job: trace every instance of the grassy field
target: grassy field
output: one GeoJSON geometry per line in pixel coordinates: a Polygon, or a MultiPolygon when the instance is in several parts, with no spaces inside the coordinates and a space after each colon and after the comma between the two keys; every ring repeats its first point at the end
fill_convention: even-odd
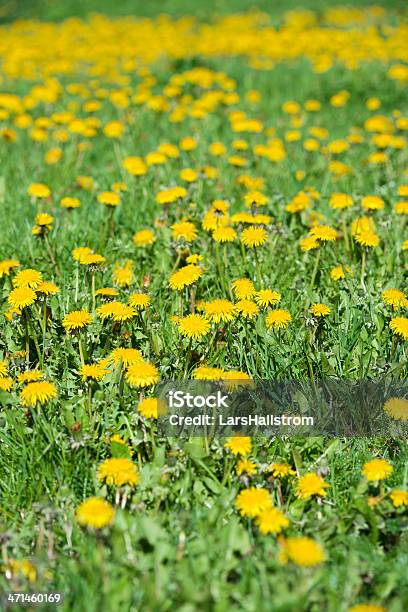
{"type": "MultiPolygon", "coordinates": [[[[0,4],[0,21],[11,21],[17,18],[32,18],[46,20],[59,20],[74,16],[85,17],[91,13],[101,13],[115,17],[119,16],[130,15],[153,17],[159,14],[168,14],[175,17],[192,14],[207,21],[218,15],[256,10],[266,11],[273,19],[280,20],[285,12],[302,8],[321,14],[330,7],[338,5],[330,0],[307,0],[303,2],[296,0],[285,0],[285,4],[268,0],[259,0],[255,3],[251,0],[209,0],[192,4],[190,0],[151,0],[147,3],[140,0],[123,0],[119,3],[114,3],[109,0],[68,0],[64,2],[56,0],[3,0],[0,4]]],[[[392,14],[402,14],[406,6],[404,0],[383,0],[373,3],[368,0],[359,0],[358,2],[346,3],[348,7],[355,6],[361,9],[375,5],[386,9],[392,14]]]]}
{"type": "MultiPolygon", "coordinates": [[[[317,0],[300,11],[289,1],[284,12],[264,1],[256,6],[264,12],[244,12],[251,4],[232,0],[192,6],[184,0],[162,2],[85,3],[11,2],[0,8],[0,238],[0,593],[7,611],[21,608],[3,592],[63,592],[63,610],[230,610],[402,612],[408,607],[408,449],[406,437],[344,438],[316,436],[193,437],[189,440],[160,436],[158,384],[165,380],[198,379],[227,384],[265,379],[296,380],[407,380],[408,175],[406,169],[407,110],[404,99],[408,70],[407,27],[400,3],[356,3],[345,9],[317,0]],[[96,9],[109,15],[84,17],[96,9]]],[[[402,396],[385,404],[386,419],[397,424],[408,420],[408,399],[402,396]]]]}

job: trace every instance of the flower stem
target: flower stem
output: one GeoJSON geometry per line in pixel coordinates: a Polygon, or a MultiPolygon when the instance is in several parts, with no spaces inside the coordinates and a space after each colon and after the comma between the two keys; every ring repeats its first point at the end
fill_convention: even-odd
{"type": "Polygon", "coordinates": [[[41,369],[42,369],[44,365],[45,351],[46,333],[47,319],[47,315],[46,302],[44,298],[43,309],[42,331],[42,348],[41,365],[41,369]]]}
{"type": "Polygon", "coordinates": [[[57,275],[61,277],[61,272],[60,270],[52,249],[50,244],[49,239],[47,234],[45,234],[45,242],[47,249],[49,255],[53,266],[54,266],[57,275]]]}
{"type": "Polygon", "coordinates": [[[346,249],[348,252],[350,248],[349,241],[348,230],[346,222],[346,216],[344,213],[342,216],[342,226],[345,243],[346,249]]]}
{"type": "Polygon", "coordinates": [[[190,338],[187,350],[185,368],[183,378],[185,379],[187,376],[188,370],[190,363],[191,359],[192,339],[190,338]]]}
{"type": "Polygon", "coordinates": [[[93,270],[91,274],[92,295],[92,309],[93,315],[95,312],[96,301],[95,282],[95,274],[93,270]]]}
{"type": "Polygon", "coordinates": [[[85,364],[83,351],[82,340],[80,336],[78,339],[79,350],[80,358],[80,359],[82,367],[84,367],[85,364]]]}
{"type": "Polygon", "coordinates": [[[365,270],[366,262],[366,251],[364,248],[362,252],[361,269],[361,277],[360,281],[362,286],[364,287],[365,270]]]}
{"type": "Polygon", "coordinates": [[[256,274],[257,280],[261,289],[263,288],[263,280],[261,270],[257,249],[255,247],[254,251],[255,261],[256,274]]]}
{"type": "Polygon", "coordinates": [[[320,260],[321,250],[319,247],[315,260],[315,262],[312,274],[310,286],[312,290],[314,286],[317,273],[320,260]]]}
{"type": "Polygon", "coordinates": [[[218,272],[221,288],[223,292],[226,292],[226,288],[225,286],[223,270],[221,262],[220,253],[220,248],[218,243],[215,243],[215,246],[216,260],[218,272]]]}

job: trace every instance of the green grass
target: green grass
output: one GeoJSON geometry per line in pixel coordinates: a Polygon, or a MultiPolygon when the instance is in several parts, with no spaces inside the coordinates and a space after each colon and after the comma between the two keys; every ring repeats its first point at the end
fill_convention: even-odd
{"type": "MultiPolygon", "coordinates": [[[[234,459],[216,438],[208,450],[200,438],[186,442],[158,437],[155,423],[137,414],[138,390],[119,386],[113,373],[92,387],[92,403],[78,372],[81,365],[77,342],[65,334],[60,322],[68,311],[92,307],[90,279],[81,269],[76,287],[76,266],[70,251],[87,244],[107,257],[106,269],[96,272],[97,287],[111,286],[114,263],[132,259],[138,288],[147,277],[153,306],[129,325],[111,327],[97,318],[83,335],[88,361],[105,357],[114,346],[133,346],[160,368],[161,379],[181,379],[205,359],[211,366],[243,370],[255,378],[289,379],[335,377],[350,380],[388,378],[407,379],[406,342],[394,340],[388,325],[392,312],[381,300],[382,290],[391,287],[406,288],[406,256],[400,246],[406,238],[406,220],[393,212],[406,158],[404,150],[391,152],[386,167],[370,167],[366,158],[373,149],[367,131],[364,142],[342,156],[353,172],[335,182],[322,155],[308,155],[297,143],[284,143],[289,155],[279,165],[251,155],[249,169],[233,169],[226,159],[212,160],[207,146],[218,139],[228,146],[243,135],[232,134],[223,107],[199,122],[190,118],[178,125],[142,106],[133,109],[135,121],[116,143],[98,134],[88,150],[78,155],[76,136],[64,145],[63,160],[51,167],[42,160],[51,143],[34,143],[22,129],[16,142],[0,142],[0,259],[15,257],[57,283],[61,292],[48,300],[47,331],[42,337],[42,312],[33,306],[30,312],[32,326],[28,343],[31,369],[43,361],[47,378],[57,383],[59,399],[35,411],[22,408],[17,386],[12,393],[0,392],[0,545],[4,567],[8,559],[31,559],[37,570],[36,591],[61,591],[65,593],[64,610],[226,611],[231,610],[344,612],[357,603],[370,602],[385,606],[388,612],[407,610],[408,525],[406,508],[395,509],[387,495],[392,488],[408,489],[408,448],[406,439],[297,437],[267,439],[256,436],[251,456],[259,466],[256,477],[236,476],[234,459]],[[194,343],[192,352],[170,319],[180,313],[180,302],[167,285],[178,256],[169,226],[185,214],[201,229],[190,251],[203,254],[206,271],[197,285],[196,301],[230,296],[230,281],[247,275],[279,291],[294,321],[278,334],[266,329],[264,312],[253,322],[221,326],[211,342],[194,343]],[[317,252],[302,253],[298,243],[309,231],[307,215],[289,216],[284,206],[305,184],[315,187],[322,196],[314,208],[325,215],[325,222],[344,232],[340,216],[328,206],[329,195],[339,190],[352,194],[357,204],[345,213],[346,228],[360,212],[359,197],[375,193],[385,199],[385,209],[374,214],[382,246],[368,253],[365,274],[361,283],[362,252],[351,238],[348,251],[341,241],[323,247],[315,281],[311,283],[317,252]],[[264,178],[269,202],[265,210],[272,218],[269,243],[259,250],[259,270],[251,253],[243,259],[239,243],[230,245],[218,266],[213,242],[201,228],[201,218],[213,199],[228,198],[233,213],[242,210],[243,190],[235,182],[242,172],[264,178]],[[252,520],[238,516],[234,503],[238,492],[250,484],[266,486],[292,522],[287,534],[311,536],[323,544],[328,560],[317,568],[306,569],[279,563],[277,536],[261,536],[252,520]],[[134,461],[141,467],[141,480],[110,528],[96,534],[76,524],[75,507],[95,493],[115,503],[115,491],[97,481],[97,466],[113,452],[108,437],[119,432],[132,449],[134,461]],[[145,155],[164,142],[178,143],[185,135],[198,135],[199,147],[133,181],[120,162],[130,154],[145,155]],[[331,485],[326,499],[297,500],[292,483],[271,481],[264,470],[273,461],[288,461],[300,474],[318,470],[331,485]],[[211,163],[221,171],[217,181],[199,181],[184,204],[163,213],[154,200],[159,188],[177,182],[180,168],[200,168],[211,163]],[[30,233],[38,207],[25,195],[29,183],[42,181],[52,188],[52,200],[42,207],[55,216],[48,243],[30,233]],[[395,469],[385,484],[368,484],[361,474],[362,464],[376,456],[388,459],[395,469]],[[109,226],[107,209],[96,203],[96,194],[122,179],[129,185],[109,226]],[[141,254],[131,242],[134,231],[162,222],[155,245],[141,254]],[[330,305],[332,312],[320,325],[310,319],[310,304],[321,301],[330,305]],[[352,267],[346,284],[330,280],[330,269],[338,263],[352,267]],[[94,192],[80,191],[75,182],[78,175],[91,175],[98,186],[94,192]],[[58,200],[67,195],[80,196],[81,208],[62,212],[58,200]],[[293,175],[300,169],[307,170],[307,180],[298,182],[293,175]],[[376,506],[368,505],[369,496],[381,498],[376,506]]],[[[236,79],[241,108],[283,137],[291,125],[280,109],[284,101],[316,98],[323,103],[318,115],[307,115],[302,134],[313,124],[328,128],[331,140],[347,137],[351,126],[364,127],[367,97],[381,98],[381,113],[389,117],[396,108],[404,112],[401,88],[387,77],[387,65],[365,65],[351,72],[339,66],[318,76],[304,60],[278,65],[270,72],[253,71],[243,59],[189,58],[176,62],[162,62],[152,68],[159,91],[173,74],[201,64],[236,79]],[[344,88],[350,93],[349,103],[338,110],[329,105],[330,96],[344,88]],[[244,98],[249,89],[258,89],[263,98],[255,110],[244,98]]],[[[10,4],[2,17],[35,16],[52,20],[97,9],[108,13],[154,15],[159,11],[179,15],[193,11],[191,2],[179,1],[159,3],[123,2],[120,7],[89,2],[10,4]]],[[[27,347],[22,321],[0,319],[0,359],[27,347]]],[[[246,9],[247,3],[228,1],[198,5],[200,15],[246,9]]],[[[18,591],[30,586],[24,578],[0,573],[0,589],[18,591]]],[[[41,105],[31,112],[36,118],[66,109],[70,96],[64,95],[52,109],[41,105]]],[[[126,115],[106,102],[100,114],[104,123],[126,115]]],[[[4,78],[5,90],[27,93],[28,83],[4,78]]],[[[27,367],[24,358],[11,360],[12,378],[27,367]]],[[[11,279],[5,278],[0,290],[5,311],[11,279]]],[[[244,136],[252,145],[265,140],[264,134],[244,136]]],[[[188,314],[190,293],[183,295],[183,314],[188,314]]],[[[130,289],[121,289],[119,298],[126,302],[130,289]]],[[[75,74],[75,80],[88,84],[88,77],[75,74]]],[[[319,9],[329,4],[315,1],[310,7],[319,9]]],[[[139,81],[131,75],[132,88],[139,81]]]]}
{"type": "MultiPolygon", "coordinates": [[[[284,4],[275,1],[265,0],[213,0],[193,2],[189,0],[152,0],[145,2],[138,0],[123,0],[119,3],[113,3],[109,0],[68,0],[64,2],[60,0],[3,0],[0,4],[0,20],[9,21],[18,18],[36,18],[50,20],[59,20],[72,16],[86,17],[90,13],[102,13],[113,16],[131,15],[152,17],[158,14],[163,13],[178,17],[188,14],[193,14],[202,19],[212,18],[216,15],[221,15],[236,12],[243,12],[255,9],[261,10],[280,18],[283,11],[295,10],[300,8],[319,12],[336,5],[344,4],[340,2],[333,3],[329,0],[285,0],[284,4]]],[[[402,0],[382,0],[375,2],[368,0],[358,0],[358,2],[344,3],[349,6],[369,7],[374,5],[383,7],[394,12],[402,12],[407,8],[402,0]]]]}

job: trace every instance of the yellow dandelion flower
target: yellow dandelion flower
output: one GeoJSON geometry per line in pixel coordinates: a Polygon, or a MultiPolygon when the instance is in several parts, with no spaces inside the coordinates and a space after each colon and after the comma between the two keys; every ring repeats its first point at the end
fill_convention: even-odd
{"type": "Polygon", "coordinates": [[[408,318],[404,317],[396,317],[390,320],[389,326],[393,333],[401,337],[405,340],[408,340],[408,318]]]}
{"type": "Polygon", "coordinates": [[[360,245],[366,247],[373,248],[378,246],[380,242],[378,235],[373,232],[369,231],[364,231],[358,233],[354,238],[360,245]]]}
{"type": "Polygon", "coordinates": [[[182,150],[187,151],[191,151],[196,149],[198,145],[197,141],[194,138],[190,137],[185,137],[180,141],[179,145],[182,150]]]}
{"type": "Polygon", "coordinates": [[[233,391],[241,387],[254,386],[252,379],[248,374],[242,371],[236,370],[231,370],[227,372],[224,372],[221,377],[225,385],[228,390],[233,391]]]}
{"type": "Polygon", "coordinates": [[[311,306],[310,310],[312,314],[316,317],[324,317],[328,315],[331,311],[330,307],[323,303],[316,303],[311,306]]]}
{"type": "Polygon", "coordinates": [[[4,276],[9,276],[12,269],[21,265],[19,261],[11,259],[6,259],[8,260],[4,260],[0,261],[0,279],[4,276]]]}
{"type": "Polygon", "coordinates": [[[278,310],[273,310],[269,312],[266,318],[266,324],[268,329],[272,328],[275,329],[281,329],[286,328],[289,323],[292,319],[291,314],[287,310],[283,309],[276,309],[278,310]]]}
{"type": "Polygon", "coordinates": [[[7,376],[5,377],[0,377],[0,391],[10,392],[14,384],[14,382],[12,378],[7,376]]]}
{"type": "Polygon", "coordinates": [[[193,223],[186,221],[182,221],[171,225],[172,235],[175,240],[182,239],[189,243],[193,242],[197,237],[197,229],[193,223]]]}
{"type": "Polygon", "coordinates": [[[160,190],[156,196],[156,202],[163,205],[170,204],[175,202],[179,199],[184,198],[187,194],[187,190],[183,187],[176,186],[171,188],[160,190]]]}
{"type": "Polygon", "coordinates": [[[241,278],[243,279],[238,279],[232,282],[231,286],[233,291],[235,295],[238,299],[248,299],[252,298],[255,294],[255,288],[252,280],[245,278],[241,278]]]}
{"type": "Polygon", "coordinates": [[[72,209],[80,207],[80,202],[79,198],[73,197],[63,197],[60,202],[60,207],[68,209],[72,209]]]}
{"type": "Polygon", "coordinates": [[[157,369],[152,363],[136,361],[129,364],[127,368],[125,377],[128,384],[132,387],[142,387],[140,388],[151,386],[155,384],[159,381],[159,373],[157,369]]]}
{"type": "Polygon", "coordinates": [[[141,176],[147,173],[148,167],[144,161],[143,158],[135,156],[129,156],[123,160],[122,164],[125,170],[134,176],[141,176]]]}
{"type": "Polygon", "coordinates": [[[314,540],[310,538],[301,536],[280,539],[281,549],[279,556],[280,563],[286,564],[289,560],[296,565],[303,567],[312,567],[321,564],[326,558],[325,552],[322,546],[314,540]]]}
{"type": "Polygon", "coordinates": [[[408,300],[405,295],[402,291],[394,288],[385,290],[382,294],[382,299],[386,304],[391,306],[395,310],[401,307],[406,309],[408,306],[408,300]]]}
{"type": "Polygon", "coordinates": [[[204,216],[202,222],[202,228],[206,231],[215,231],[219,227],[228,226],[230,222],[230,218],[228,214],[221,214],[216,211],[212,209],[207,211],[204,216]]]}
{"type": "Polygon", "coordinates": [[[186,337],[197,340],[201,339],[203,336],[207,335],[210,330],[210,324],[206,318],[200,315],[196,314],[191,314],[178,319],[178,327],[181,334],[186,337]]]}
{"type": "Polygon", "coordinates": [[[164,415],[167,411],[167,407],[166,403],[162,400],[158,398],[151,397],[149,398],[145,398],[139,403],[138,407],[138,411],[143,417],[156,419],[160,416],[164,415]]]}
{"type": "Polygon", "coordinates": [[[186,258],[186,262],[189,264],[196,264],[200,262],[203,258],[203,256],[198,254],[191,254],[186,258]]]}
{"type": "Polygon", "coordinates": [[[285,102],[282,105],[282,111],[287,114],[293,115],[297,115],[300,114],[301,108],[298,102],[290,100],[285,102]]]}
{"type": "Polygon", "coordinates": [[[241,241],[247,248],[253,248],[264,245],[268,238],[268,235],[265,229],[261,227],[251,226],[242,231],[241,236],[241,241]]]}
{"type": "Polygon", "coordinates": [[[112,273],[114,283],[120,287],[127,287],[135,282],[135,277],[133,271],[133,263],[131,260],[127,260],[124,265],[117,264],[114,268],[112,273]]]}
{"type": "Polygon", "coordinates": [[[167,156],[162,153],[158,151],[153,151],[148,153],[145,159],[146,163],[148,167],[152,166],[165,164],[167,161],[167,156]]]}
{"type": "Polygon", "coordinates": [[[243,300],[239,300],[234,306],[235,311],[245,318],[251,319],[256,317],[259,313],[259,308],[256,303],[250,300],[245,299],[243,300]]]}
{"type": "Polygon", "coordinates": [[[198,266],[193,264],[189,264],[181,268],[175,272],[171,275],[169,281],[169,285],[172,289],[177,290],[181,290],[197,281],[202,275],[202,269],[198,266]]]}
{"type": "Polygon", "coordinates": [[[126,485],[135,486],[140,481],[140,476],[135,464],[129,458],[109,458],[102,462],[99,466],[97,474],[98,480],[112,486],[118,486],[120,487],[126,485]]]}
{"type": "Polygon", "coordinates": [[[289,464],[285,463],[274,463],[268,466],[268,472],[271,472],[272,474],[275,478],[291,476],[291,475],[295,475],[296,473],[289,464]]]}
{"type": "Polygon", "coordinates": [[[83,257],[92,253],[92,249],[88,247],[78,247],[72,250],[72,256],[74,260],[79,262],[81,263],[83,257]]]}
{"type": "Polygon", "coordinates": [[[279,292],[269,289],[262,289],[264,290],[257,291],[255,295],[255,300],[258,305],[262,307],[265,307],[278,304],[281,300],[281,295],[279,292]]]}
{"type": "Polygon", "coordinates": [[[331,278],[336,281],[340,280],[345,278],[345,272],[343,268],[344,267],[340,265],[331,269],[330,274],[331,278]]]}
{"type": "Polygon", "coordinates": [[[76,181],[80,188],[81,188],[87,191],[91,191],[94,187],[94,180],[92,177],[88,176],[78,176],[76,180],[76,181]]]}
{"type": "Polygon", "coordinates": [[[151,299],[149,295],[142,293],[136,293],[138,292],[131,294],[129,298],[129,305],[133,308],[137,310],[144,310],[150,305],[151,299]]]}
{"type": "Polygon", "coordinates": [[[92,266],[94,267],[102,265],[106,261],[104,256],[100,255],[102,254],[95,253],[89,252],[91,253],[84,253],[80,258],[79,262],[81,265],[92,266]]]}
{"type": "Polygon", "coordinates": [[[125,322],[131,319],[136,315],[136,311],[130,306],[121,302],[117,301],[113,301],[102,305],[96,309],[97,314],[102,320],[111,319],[115,322],[125,322]]]}
{"type": "Polygon", "coordinates": [[[127,191],[127,187],[126,183],[122,182],[114,182],[111,187],[113,191],[118,193],[127,191]]]}
{"type": "Polygon", "coordinates": [[[79,524],[85,526],[97,529],[101,529],[112,524],[115,517],[115,510],[105,499],[96,497],[90,497],[79,505],[76,510],[76,519],[79,524]]]}
{"type": "Polygon", "coordinates": [[[34,382],[42,380],[44,377],[44,373],[40,370],[28,370],[24,372],[23,372],[18,375],[18,380],[20,384],[25,384],[30,382],[34,382]]]}
{"type": "Polygon", "coordinates": [[[394,207],[396,214],[401,215],[408,215],[408,201],[402,201],[397,203],[396,203],[394,207]]]}
{"type": "Polygon", "coordinates": [[[301,499],[308,499],[314,495],[322,496],[323,497],[327,495],[325,489],[331,485],[325,482],[323,478],[314,472],[310,472],[300,477],[297,484],[296,493],[297,497],[301,499]]]}
{"type": "Polygon", "coordinates": [[[99,194],[98,193],[97,199],[99,203],[108,206],[115,207],[119,205],[120,203],[120,196],[119,194],[112,191],[106,191],[99,194]]]}
{"type": "Polygon", "coordinates": [[[383,606],[375,604],[367,603],[361,603],[363,604],[358,604],[349,608],[348,612],[387,612],[385,608],[383,606]]]}
{"type": "Polygon", "coordinates": [[[392,490],[389,495],[391,499],[394,506],[395,507],[408,506],[408,491],[401,490],[397,489],[392,490]]]}
{"type": "Polygon", "coordinates": [[[301,191],[293,197],[291,201],[286,205],[286,211],[293,214],[300,212],[310,207],[311,199],[309,195],[301,191]]]}
{"type": "Polygon", "coordinates": [[[364,209],[369,210],[379,210],[384,208],[384,201],[381,197],[372,195],[370,196],[366,196],[362,198],[361,204],[364,209]]]}
{"type": "Polygon", "coordinates": [[[39,271],[32,269],[24,269],[17,273],[17,274],[13,279],[13,283],[14,287],[23,288],[21,287],[35,289],[41,284],[42,280],[42,275],[39,271]]]}
{"type": "Polygon", "coordinates": [[[197,181],[198,177],[198,172],[190,168],[185,168],[180,171],[179,175],[181,179],[189,183],[191,183],[197,181]]]}
{"type": "Polygon", "coordinates": [[[221,199],[217,199],[212,201],[211,207],[214,212],[226,214],[230,207],[230,205],[228,201],[221,199]]]}
{"type": "Polygon", "coordinates": [[[50,228],[54,220],[53,216],[47,213],[41,213],[35,216],[35,222],[38,226],[42,227],[46,227],[50,228]]]}
{"type": "Polygon", "coordinates": [[[259,529],[260,533],[264,535],[280,533],[285,527],[289,526],[289,521],[283,513],[276,507],[272,507],[268,509],[261,512],[257,516],[255,521],[259,529]]]}
{"type": "Polygon", "coordinates": [[[315,238],[323,242],[327,242],[336,240],[338,236],[337,231],[329,226],[325,225],[317,225],[310,230],[310,235],[315,238]]]}
{"type": "Polygon", "coordinates": [[[159,152],[170,158],[176,159],[181,155],[177,146],[170,143],[163,143],[158,148],[159,152]]]}
{"type": "Polygon", "coordinates": [[[95,291],[95,295],[105,297],[115,297],[119,295],[119,293],[117,289],[109,287],[105,287],[99,289],[95,291]]]}
{"type": "Polygon", "coordinates": [[[269,199],[266,195],[259,191],[249,191],[244,197],[245,204],[247,207],[256,206],[258,207],[264,205],[268,203],[269,199]]]}
{"type": "Polygon", "coordinates": [[[408,421],[408,400],[404,398],[394,397],[387,400],[384,405],[384,409],[385,413],[395,420],[408,421]]]}
{"type": "Polygon", "coordinates": [[[108,355],[107,360],[108,363],[113,363],[116,368],[121,363],[125,368],[132,363],[137,363],[144,362],[143,357],[139,350],[133,348],[119,347],[115,349],[108,355]]]}
{"type": "Polygon", "coordinates": [[[375,233],[375,224],[373,219],[365,216],[366,217],[360,217],[355,219],[352,223],[351,228],[351,232],[354,237],[361,233],[375,233]]]}
{"type": "Polygon", "coordinates": [[[30,184],[27,190],[27,194],[32,197],[34,198],[43,199],[50,197],[51,193],[51,192],[48,186],[42,183],[34,183],[30,184]]]}
{"type": "Polygon", "coordinates": [[[58,293],[59,292],[59,288],[55,285],[55,283],[48,281],[43,281],[37,286],[36,291],[38,293],[42,294],[46,296],[50,295],[54,295],[58,293]]]}
{"type": "Polygon", "coordinates": [[[137,232],[133,235],[133,241],[135,245],[139,247],[143,247],[152,245],[156,241],[156,237],[153,231],[149,229],[145,229],[137,232]]]}
{"type": "Polygon", "coordinates": [[[105,375],[112,371],[106,368],[106,362],[98,362],[100,363],[85,364],[80,368],[79,373],[83,380],[92,379],[92,380],[99,381],[103,379],[105,375]]]}
{"type": "Polygon", "coordinates": [[[37,296],[36,292],[32,289],[28,287],[19,287],[11,291],[7,299],[8,302],[13,309],[18,312],[18,311],[31,305],[35,302],[37,296]]]}
{"type": "Polygon", "coordinates": [[[209,302],[206,302],[204,306],[204,310],[207,318],[211,321],[216,323],[225,322],[229,322],[233,320],[235,316],[235,308],[233,303],[228,300],[224,299],[216,299],[209,302]]]}
{"type": "Polygon", "coordinates": [[[213,381],[222,379],[224,372],[222,368],[211,367],[205,366],[199,366],[192,372],[192,378],[198,380],[208,380],[213,381]]]}
{"type": "Polygon", "coordinates": [[[224,444],[224,447],[231,451],[235,455],[241,455],[245,456],[250,454],[252,449],[252,442],[251,437],[239,436],[233,436],[228,438],[224,444]]]}
{"type": "Polygon", "coordinates": [[[212,234],[212,237],[215,242],[222,243],[226,243],[235,241],[237,237],[237,234],[233,227],[227,226],[220,226],[215,229],[212,234]]]}
{"type": "MultiPolygon", "coordinates": [[[[385,152],[381,151],[377,151],[370,154],[367,159],[368,163],[373,164],[384,164],[388,161],[388,156],[385,152]]],[[[374,209],[380,209],[384,207],[380,205],[381,206],[374,205],[377,207],[374,209]]],[[[365,207],[364,204],[363,207],[365,207]]]]}
{"type": "Polygon", "coordinates": [[[92,322],[93,318],[89,312],[84,310],[74,311],[66,314],[63,320],[62,324],[68,332],[75,331],[83,328],[87,326],[92,322]]]}
{"type": "Polygon", "coordinates": [[[318,239],[312,236],[306,236],[306,237],[300,240],[299,244],[302,251],[306,252],[314,249],[319,248],[320,244],[319,245],[318,239]]]}
{"type": "Polygon", "coordinates": [[[124,129],[124,125],[119,121],[110,121],[105,125],[103,129],[103,133],[109,138],[119,138],[123,135],[124,129]]]}
{"type": "Polygon", "coordinates": [[[353,205],[353,198],[349,195],[345,193],[333,193],[330,198],[329,203],[332,209],[342,209],[347,208],[353,205]]]}
{"type": "Polygon", "coordinates": [[[29,561],[24,559],[22,560],[18,560],[10,559],[7,565],[7,569],[12,573],[13,577],[17,577],[20,575],[27,579],[29,582],[34,583],[37,578],[37,571],[35,566],[29,561]]]}
{"type": "Polygon", "coordinates": [[[246,474],[250,476],[255,474],[257,470],[257,466],[254,462],[247,459],[242,459],[238,461],[236,468],[237,475],[240,476],[245,473],[246,474]]]}
{"type": "Polygon", "coordinates": [[[227,150],[225,146],[222,142],[215,142],[210,144],[209,149],[210,154],[216,156],[221,156],[225,154],[227,150]]]}
{"type": "Polygon", "coordinates": [[[0,378],[7,376],[8,372],[8,363],[4,360],[0,360],[0,378]]]}
{"type": "Polygon", "coordinates": [[[336,139],[336,140],[329,142],[327,146],[327,150],[331,153],[335,155],[341,154],[349,149],[349,144],[346,140],[342,139],[336,139]]]}
{"type": "Polygon", "coordinates": [[[269,509],[272,507],[272,499],[269,492],[263,488],[250,487],[241,491],[237,497],[235,503],[237,508],[241,515],[252,518],[257,517],[260,513],[269,509]]]}
{"type": "Polygon", "coordinates": [[[393,470],[393,466],[386,460],[381,458],[377,458],[365,463],[362,470],[362,474],[366,477],[368,481],[378,481],[383,480],[387,478],[392,474],[393,470]]]}
{"type": "Polygon", "coordinates": [[[20,399],[23,406],[28,407],[35,407],[38,402],[41,405],[57,397],[57,391],[55,385],[48,381],[41,381],[39,382],[32,382],[26,385],[21,392],[20,399]]]}
{"type": "Polygon", "coordinates": [[[304,107],[306,111],[311,112],[315,112],[319,111],[321,107],[321,103],[318,100],[312,99],[305,101],[304,107]]]}

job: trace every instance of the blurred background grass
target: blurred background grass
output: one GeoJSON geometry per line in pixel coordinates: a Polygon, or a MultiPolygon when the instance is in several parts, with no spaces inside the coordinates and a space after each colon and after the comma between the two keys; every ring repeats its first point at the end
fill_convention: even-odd
{"type": "Polygon", "coordinates": [[[363,7],[375,5],[382,6],[388,10],[399,12],[408,11],[407,0],[347,0],[335,2],[331,0],[196,0],[0,0],[0,22],[8,22],[15,19],[28,18],[36,18],[50,20],[59,20],[72,16],[85,17],[88,13],[97,12],[114,16],[133,15],[150,17],[162,13],[166,13],[173,16],[181,16],[187,14],[192,14],[203,19],[209,18],[215,15],[233,12],[242,12],[253,9],[258,9],[277,16],[288,10],[299,8],[321,11],[333,6],[340,5],[363,7]]]}

